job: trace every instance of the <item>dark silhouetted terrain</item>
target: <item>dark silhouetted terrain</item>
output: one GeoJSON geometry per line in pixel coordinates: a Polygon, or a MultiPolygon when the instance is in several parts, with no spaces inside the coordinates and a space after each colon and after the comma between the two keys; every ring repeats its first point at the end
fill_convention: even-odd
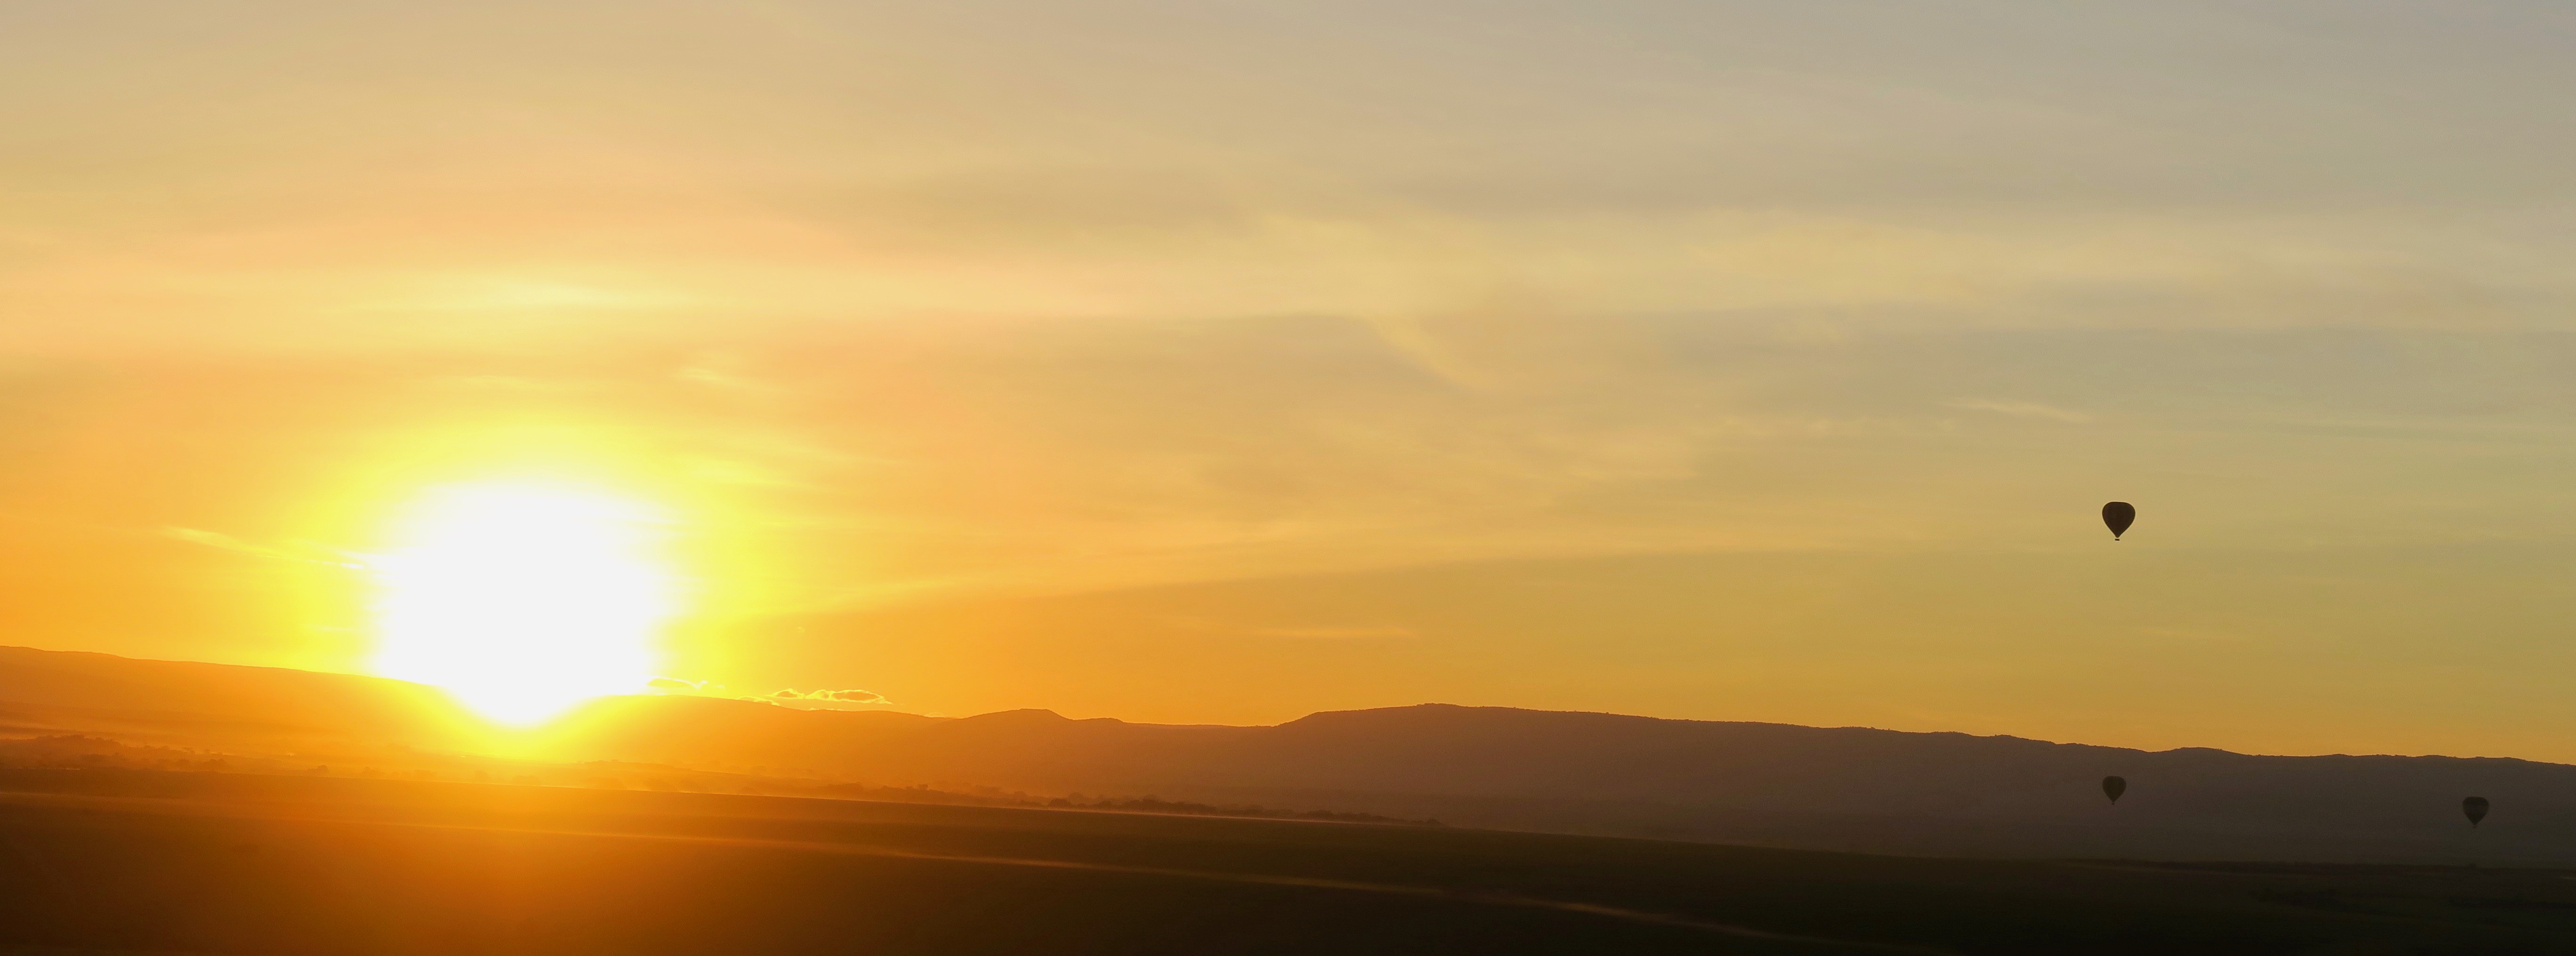
{"type": "Polygon", "coordinates": [[[1984,954],[2561,953],[2576,951],[2576,881],[2563,871],[2325,866],[2217,866],[1945,860],[1482,831],[492,785],[116,770],[0,770],[0,946],[318,956],[477,954],[1261,954],[1478,953],[1984,954]]]}
{"type": "MultiPolygon", "coordinates": [[[[2262,757],[2199,749],[2150,752],[2009,738],[1429,705],[1314,715],[1274,727],[1158,726],[1021,711],[948,719],[887,712],[803,711],[758,702],[688,697],[620,697],[596,702],[528,755],[554,769],[472,771],[493,779],[583,784],[598,776],[617,786],[737,792],[754,780],[801,780],[875,798],[896,787],[1036,799],[1120,797],[1422,818],[1463,826],[1932,856],[2576,865],[2576,767],[2517,760],[2378,756],[2262,757]],[[2474,793],[2494,800],[2494,814],[2476,831],[2459,816],[2459,800],[2474,793]],[[2126,776],[2131,788],[2116,808],[2097,789],[2105,774],[2126,776]],[[626,769],[563,770],[611,760],[626,769]]],[[[0,648],[0,708],[20,736],[85,732],[141,742],[217,749],[271,746],[271,766],[296,769],[296,760],[274,757],[278,740],[346,761],[424,760],[436,748],[461,746],[456,716],[423,687],[370,678],[0,648]]],[[[419,775],[477,779],[423,764],[419,775]]]]}

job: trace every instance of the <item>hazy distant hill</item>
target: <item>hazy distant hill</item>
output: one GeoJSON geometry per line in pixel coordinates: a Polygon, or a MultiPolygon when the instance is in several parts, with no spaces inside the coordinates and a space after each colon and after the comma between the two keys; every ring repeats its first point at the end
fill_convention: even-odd
{"type": "Polygon", "coordinates": [[[421,685],[379,678],[278,668],[131,659],[104,654],[0,647],[0,736],[64,730],[113,733],[134,739],[199,746],[289,747],[309,742],[346,740],[434,747],[458,745],[469,739],[471,719],[442,693],[421,685]]]}
{"type": "Polygon", "coordinates": [[[1274,727],[1162,726],[1017,711],[946,720],[882,713],[795,712],[748,702],[679,698],[623,698],[600,702],[574,750],[638,760],[702,763],[731,759],[890,783],[976,783],[1043,791],[1116,792],[1357,810],[1474,825],[1905,853],[2176,858],[2576,862],[2576,767],[2516,760],[2378,756],[2260,757],[2199,748],[2154,752],[1996,737],[1431,705],[1317,714],[1274,727]],[[2482,829],[2471,831],[2457,806],[2469,794],[2488,796],[2498,808],[2482,829]],[[2104,775],[2124,775],[2131,789],[2116,808],[2097,789],[2104,775]]]}
{"type": "MultiPolygon", "coordinates": [[[[947,719],[886,712],[800,711],[757,702],[685,697],[623,697],[588,706],[550,745],[557,760],[610,759],[723,769],[793,772],[886,785],[982,785],[1049,793],[1133,795],[1438,818],[1452,824],[1886,852],[1954,855],[2576,863],[2576,767],[2516,760],[2378,756],[2260,757],[2203,749],[2152,752],[2011,738],[1432,705],[1316,714],[1274,727],[1173,726],[1065,718],[1035,709],[947,719]],[[2473,832],[2458,813],[2461,797],[2490,797],[2495,814],[2473,832]],[[2125,775],[2131,789],[2116,808],[2097,789],[2104,774],[2125,775]]],[[[344,732],[435,744],[453,718],[419,685],[335,675],[0,648],[0,711],[103,720],[129,710],[128,725],[267,734],[344,732]]]]}

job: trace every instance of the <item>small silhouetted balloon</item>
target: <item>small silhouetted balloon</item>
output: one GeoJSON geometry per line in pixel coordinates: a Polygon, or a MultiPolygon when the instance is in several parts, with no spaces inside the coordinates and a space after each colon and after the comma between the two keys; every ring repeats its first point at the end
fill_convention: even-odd
{"type": "Polygon", "coordinates": [[[2125,779],[2119,776],[2106,776],[2102,781],[2102,790],[2112,803],[2116,804],[2125,791],[2127,785],[2125,779]]]}
{"type": "Polygon", "coordinates": [[[2102,516],[2106,525],[2114,534],[2116,541],[2132,525],[2136,516],[2136,509],[2130,503],[2114,501],[2103,505],[2102,516]]]}
{"type": "Polygon", "coordinates": [[[2463,811],[2474,828],[2486,817],[2490,808],[2490,802],[2485,798],[2476,796],[2466,797],[2462,804],[2463,811]]]}

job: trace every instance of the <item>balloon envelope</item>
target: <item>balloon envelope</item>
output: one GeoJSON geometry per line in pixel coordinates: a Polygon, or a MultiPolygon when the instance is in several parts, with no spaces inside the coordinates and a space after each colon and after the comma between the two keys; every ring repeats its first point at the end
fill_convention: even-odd
{"type": "Polygon", "coordinates": [[[2132,525],[2136,516],[2135,508],[2128,503],[2115,501],[2103,505],[2102,516],[2106,525],[2114,534],[2116,541],[2132,525]]]}
{"type": "Polygon", "coordinates": [[[2462,804],[2463,812],[2474,827],[2478,825],[2488,813],[2490,806],[2489,800],[2482,797],[2472,796],[2465,799],[2462,804]]]}
{"type": "Polygon", "coordinates": [[[2106,776],[2103,780],[2101,785],[2103,791],[2112,803],[2116,804],[2124,792],[2127,785],[2125,779],[2119,776],[2106,776]]]}

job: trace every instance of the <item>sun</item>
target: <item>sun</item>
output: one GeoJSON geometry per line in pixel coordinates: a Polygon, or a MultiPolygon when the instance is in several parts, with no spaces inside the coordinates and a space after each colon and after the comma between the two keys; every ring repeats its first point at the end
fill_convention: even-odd
{"type": "Polygon", "coordinates": [[[372,670],[382,676],[435,685],[495,723],[535,726],[594,696],[642,691],[655,670],[661,628],[678,611],[678,581],[661,554],[669,520],[656,509],[610,492],[577,486],[493,483],[441,487],[427,492],[402,514],[395,528],[395,548],[367,560],[377,588],[373,609],[378,645],[372,670]]]}

